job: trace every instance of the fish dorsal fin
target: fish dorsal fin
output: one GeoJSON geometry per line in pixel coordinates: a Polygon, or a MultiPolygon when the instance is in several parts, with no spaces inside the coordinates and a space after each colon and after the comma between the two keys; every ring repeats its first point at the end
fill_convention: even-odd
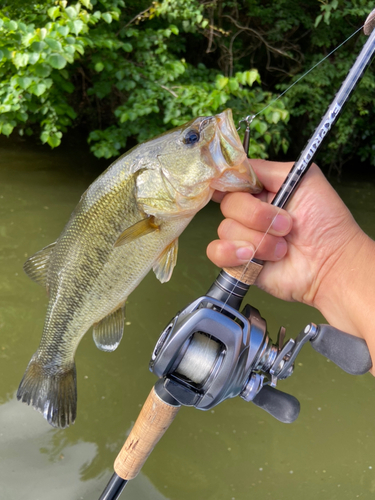
{"type": "Polygon", "coordinates": [[[44,287],[46,287],[46,280],[49,261],[53,250],[56,244],[56,241],[36,253],[30,257],[25,263],[23,267],[26,274],[35,282],[39,284],[44,287]]]}
{"type": "Polygon", "coordinates": [[[124,245],[131,242],[138,238],[150,233],[158,229],[159,225],[155,223],[155,216],[148,216],[129,227],[123,231],[113,246],[118,247],[124,245]]]}
{"type": "Polygon", "coordinates": [[[169,281],[172,275],[172,273],[177,261],[178,247],[178,238],[177,238],[165,248],[163,252],[153,266],[153,270],[156,276],[160,281],[162,283],[169,281]]]}
{"type": "Polygon", "coordinates": [[[93,338],[96,345],[100,350],[108,352],[114,351],[118,347],[123,335],[125,315],[125,301],[121,306],[105,317],[100,321],[94,325],[93,332],[93,338]]]}

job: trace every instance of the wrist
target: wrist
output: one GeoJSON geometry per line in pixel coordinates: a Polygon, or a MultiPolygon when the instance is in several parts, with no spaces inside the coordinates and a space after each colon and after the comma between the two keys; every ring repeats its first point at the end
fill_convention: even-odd
{"type": "Polygon", "coordinates": [[[375,366],[375,242],[359,229],[356,234],[346,246],[340,256],[334,263],[321,284],[315,298],[314,305],[323,315],[330,324],[341,330],[365,339],[368,346],[375,366]]]}

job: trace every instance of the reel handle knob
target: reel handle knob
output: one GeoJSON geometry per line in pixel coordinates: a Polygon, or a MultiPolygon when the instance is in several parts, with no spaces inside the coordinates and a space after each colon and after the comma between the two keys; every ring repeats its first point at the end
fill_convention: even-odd
{"type": "Polygon", "coordinates": [[[365,340],[339,330],[329,325],[321,324],[318,327],[318,333],[310,342],[313,348],[318,352],[332,361],[342,369],[348,373],[354,375],[360,375],[364,374],[370,370],[372,366],[372,360],[365,340]]]}
{"type": "Polygon", "coordinates": [[[284,423],[293,423],[297,418],[300,411],[300,402],[293,396],[283,392],[268,385],[265,385],[255,397],[252,401],[253,403],[267,412],[278,420],[284,423]]]}

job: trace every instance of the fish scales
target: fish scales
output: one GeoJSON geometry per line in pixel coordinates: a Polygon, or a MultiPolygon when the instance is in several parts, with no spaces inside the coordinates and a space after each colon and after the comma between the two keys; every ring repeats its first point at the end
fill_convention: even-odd
{"type": "Polygon", "coordinates": [[[30,361],[17,393],[17,397],[41,412],[52,426],[66,427],[75,421],[77,392],[74,355],[82,336],[94,324],[94,340],[99,348],[109,351],[114,350],[120,342],[124,326],[124,303],[152,267],[161,282],[169,280],[176,261],[178,237],[194,216],[210,199],[214,190],[242,190],[259,192],[261,187],[249,165],[233,123],[230,109],[214,117],[202,117],[138,146],[117,160],[86,190],[57,241],[28,259],[24,267],[31,278],[46,287],[49,297],[49,303],[42,338],[38,349],[30,361]]]}

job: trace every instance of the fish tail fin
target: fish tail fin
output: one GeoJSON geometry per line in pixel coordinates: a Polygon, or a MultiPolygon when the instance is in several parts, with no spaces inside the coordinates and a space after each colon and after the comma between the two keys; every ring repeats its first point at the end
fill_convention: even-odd
{"type": "Polygon", "coordinates": [[[74,422],[76,417],[77,401],[76,370],[74,360],[72,361],[71,365],[63,368],[59,367],[52,368],[44,366],[38,359],[38,351],[31,359],[19,386],[17,393],[17,399],[30,405],[43,414],[44,418],[54,427],[65,428],[74,422]]]}

